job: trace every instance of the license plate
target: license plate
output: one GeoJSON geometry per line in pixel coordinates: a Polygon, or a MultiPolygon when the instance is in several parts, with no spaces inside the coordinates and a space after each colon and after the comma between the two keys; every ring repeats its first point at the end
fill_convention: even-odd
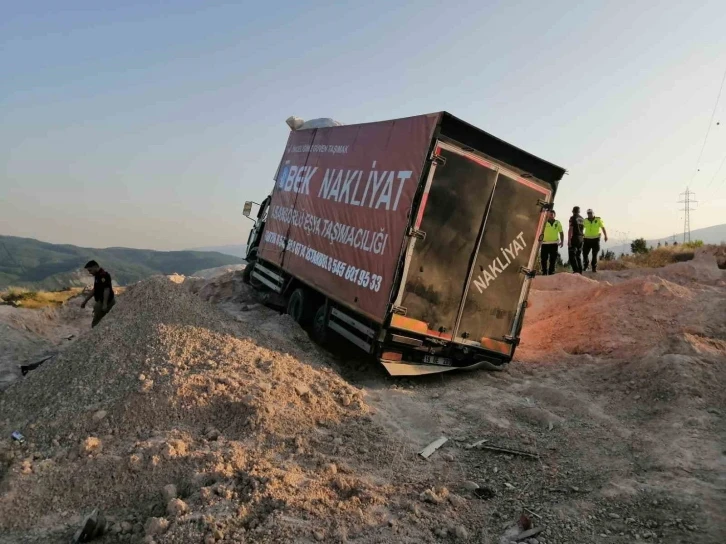
{"type": "Polygon", "coordinates": [[[452,366],[453,361],[449,358],[429,355],[424,355],[423,359],[425,363],[443,366],[452,366]]]}

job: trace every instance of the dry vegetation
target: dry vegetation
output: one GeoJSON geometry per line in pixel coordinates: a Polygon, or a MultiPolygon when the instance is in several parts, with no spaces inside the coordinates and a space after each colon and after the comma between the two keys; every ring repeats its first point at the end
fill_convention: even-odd
{"type": "Polygon", "coordinates": [[[83,288],[70,288],[58,291],[34,291],[24,288],[11,287],[0,292],[0,299],[6,303],[15,306],[21,306],[25,308],[36,309],[59,306],[83,291],[83,288]]]}
{"type": "Polygon", "coordinates": [[[611,260],[601,260],[598,265],[600,270],[623,270],[639,268],[661,268],[669,264],[693,260],[697,249],[702,247],[702,251],[709,252],[722,259],[726,258],[726,244],[716,245],[706,245],[691,243],[691,244],[668,246],[656,248],[646,253],[629,255],[611,260]]]}

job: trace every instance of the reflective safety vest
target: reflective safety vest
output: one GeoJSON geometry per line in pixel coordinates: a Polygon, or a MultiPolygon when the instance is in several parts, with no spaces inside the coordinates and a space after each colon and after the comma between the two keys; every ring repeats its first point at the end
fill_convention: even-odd
{"type": "Polygon", "coordinates": [[[604,227],[604,221],[599,217],[593,217],[595,218],[591,221],[587,218],[584,219],[584,237],[592,239],[599,238],[600,236],[600,229],[604,227]]]}
{"type": "Polygon", "coordinates": [[[549,219],[545,223],[543,237],[543,243],[546,244],[557,243],[560,241],[559,234],[563,232],[562,224],[557,220],[550,224],[549,219]]]}

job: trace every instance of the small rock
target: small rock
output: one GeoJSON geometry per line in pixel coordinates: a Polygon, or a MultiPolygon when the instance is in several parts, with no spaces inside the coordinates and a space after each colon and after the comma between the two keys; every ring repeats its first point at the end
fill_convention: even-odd
{"type": "Polygon", "coordinates": [[[155,544],[154,536],[148,535],[144,537],[144,538],[142,541],[143,544],[155,544]]]}
{"type": "Polygon", "coordinates": [[[476,483],[472,481],[464,481],[462,485],[462,487],[468,491],[473,491],[477,489],[479,489],[480,486],[476,483]]]}
{"type": "Polygon", "coordinates": [[[387,522],[389,526],[390,527],[394,527],[397,525],[397,521],[395,519],[391,518],[389,518],[387,522]]]}
{"type": "Polygon", "coordinates": [[[214,429],[209,429],[205,434],[205,438],[210,441],[215,441],[219,439],[220,433],[218,430],[214,429]]]}
{"type": "Polygon", "coordinates": [[[611,512],[610,514],[609,512],[609,517],[612,519],[619,519],[620,517],[617,513],[611,512]]]}
{"type": "Polygon", "coordinates": [[[458,539],[464,540],[468,538],[469,537],[469,533],[468,532],[464,526],[458,525],[455,530],[455,534],[458,539]]]}
{"type": "Polygon", "coordinates": [[[454,461],[454,457],[453,455],[449,453],[444,453],[446,454],[442,454],[442,458],[446,461],[448,462],[452,462],[454,461]]]}
{"type": "Polygon", "coordinates": [[[466,505],[467,501],[462,497],[453,493],[448,496],[448,500],[454,507],[459,508],[460,508],[466,505]]]}
{"type": "Polygon", "coordinates": [[[515,486],[508,482],[506,482],[504,483],[505,487],[506,487],[511,490],[511,489],[515,489],[515,486]]]}
{"type": "Polygon", "coordinates": [[[310,395],[311,392],[309,387],[305,384],[299,383],[294,386],[295,391],[298,395],[302,397],[305,396],[310,395]]]}
{"type": "Polygon", "coordinates": [[[81,444],[80,451],[81,454],[90,455],[98,453],[102,450],[102,443],[100,439],[96,437],[90,436],[85,439],[81,444]]]}
{"type": "Polygon", "coordinates": [[[338,437],[337,437],[333,439],[333,444],[337,446],[342,446],[344,442],[342,438],[338,437]]]}
{"type": "Polygon", "coordinates": [[[127,521],[124,521],[120,523],[120,528],[122,533],[125,534],[129,533],[133,531],[133,524],[127,521]]]}
{"type": "Polygon", "coordinates": [[[167,503],[171,500],[177,498],[178,494],[176,486],[173,484],[169,484],[164,486],[162,490],[162,495],[164,499],[167,503]]]}
{"type": "Polygon", "coordinates": [[[269,383],[265,382],[259,382],[258,386],[261,391],[266,393],[271,391],[273,386],[269,383]]]}
{"type": "Polygon", "coordinates": [[[326,470],[329,473],[334,475],[338,473],[337,466],[333,463],[327,465],[326,470]]]}
{"type": "Polygon", "coordinates": [[[98,410],[92,417],[93,421],[98,422],[102,420],[106,417],[107,413],[105,410],[98,410]]]}
{"type": "Polygon", "coordinates": [[[146,376],[144,374],[140,374],[138,377],[138,379],[141,383],[142,382],[146,380],[146,376]]]}
{"type": "Polygon", "coordinates": [[[434,530],[434,534],[440,538],[446,538],[448,534],[448,532],[446,528],[438,528],[434,530]]]}
{"type": "Polygon", "coordinates": [[[132,471],[136,472],[140,471],[143,467],[143,457],[139,454],[132,454],[129,458],[129,466],[132,471]]]}
{"type": "Polygon", "coordinates": [[[169,525],[169,521],[164,518],[152,517],[147,520],[145,527],[145,532],[147,536],[151,536],[160,535],[164,533],[168,529],[169,525]]]}
{"type": "Polygon", "coordinates": [[[420,499],[425,502],[433,504],[439,504],[442,502],[442,498],[437,495],[432,489],[428,489],[420,494],[420,499]]]}
{"type": "Polygon", "coordinates": [[[215,539],[213,535],[207,535],[204,540],[204,544],[215,544],[215,539]]]}
{"type": "Polygon", "coordinates": [[[135,523],[132,529],[133,533],[137,534],[145,532],[144,531],[144,526],[140,523],[135,523]]]}
{"type": "Polygon", "coordinates": [[[215,529],[213,533],[213,537],[214,536],[216,540],[222,540],[224,537],[224,533],[219,529],[215,529]]]}
{"type": "Polygon", "coordinates": [[[175,517],[181,516],[188,512],[188,507],[186,503],[179,499],[175,498],[170,500],[167,504],[166,510],[168,515],[175,517]]]}
{"type": "Polygon", "coordinates": [[[316,541],[323,541],[325,538],[325,536],[323,532],[321,531],[314,531],[313,535],[316,541]]]}
{"type": "Polygon", "coordinates": [[[154,384],[153,380],[148,379],[143,381],[141,385],[140,390],[142,393],[146,393],[150,392],[153,388],[154,384]]]}

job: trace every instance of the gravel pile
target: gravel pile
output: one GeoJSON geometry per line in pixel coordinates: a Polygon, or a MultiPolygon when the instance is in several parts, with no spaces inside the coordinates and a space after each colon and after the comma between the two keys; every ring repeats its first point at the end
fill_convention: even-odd
{"type": "Polygon", "coordinates": [[[362,516],[360,504],[384,502],[379,488],[355,476],[351,470],[330,462],[331,456],[345,450],[342,437],[372,431],[361,394],[320,362],[321,353],[309,342],[297,342],[296,354],[279,349],[292,343],[278,335],[295,330],[288,317],[281,315],[267,331],[240,330],[241,325],[168,278],[156,277],[129,288],[103,322],[63,352],[53,365],[44,366],[13,386],[0,399],[2,437],[18,429],[27,437],[24,445],[0,442],[0,462],[8,491],[0,496],[0,531],[18,535],[18,541],[63,542],[67,535],[58,526],[59,518],[70,524],[93,508],[100,508],[110,521],[109,527],[117,540],[162,542],[229,541],[255,529],[268,540],[288,541],[297,533],[329,532],[331,520],[362,516]],[[303,523],[278,521],[284,510],[290,519],[308,519],[303,523]],[[174,485],[176,493],[162,492],[174,485]]]}

